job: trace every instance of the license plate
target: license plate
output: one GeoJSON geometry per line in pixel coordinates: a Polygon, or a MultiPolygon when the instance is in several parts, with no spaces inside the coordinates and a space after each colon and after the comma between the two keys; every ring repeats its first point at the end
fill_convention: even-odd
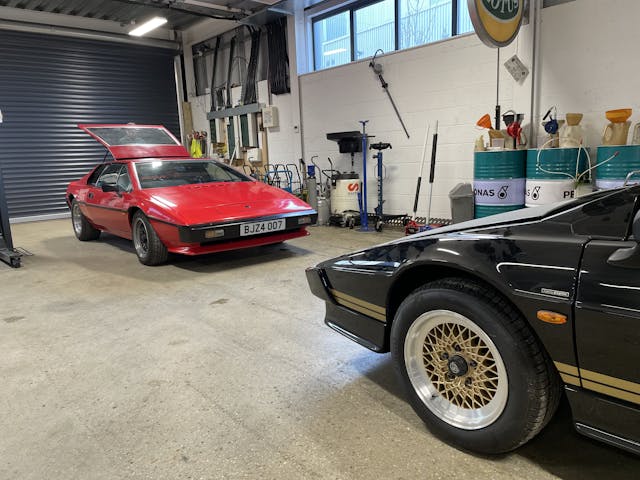
{"type": "Polygon", "coordinates": [[[240,225],[240,236],[246,236],[255,235],[267,233],[284,230],[285,228],[285,219],[277,219],[273,220],[259,222],[245,223],[240,225]]]}

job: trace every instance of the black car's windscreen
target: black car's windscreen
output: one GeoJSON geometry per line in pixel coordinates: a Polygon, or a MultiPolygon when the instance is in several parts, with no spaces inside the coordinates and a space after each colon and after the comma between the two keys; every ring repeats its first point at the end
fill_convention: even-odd
{"type": "Polygon", "coordinates": [[[89,128],[88,131],[100,138],[110,146],[137,145],[177,145],[176,141],[165,131],[159,128],[131,127],[99,127],[89,128]]]}
{"type": "Polygon", "coordinates": [[[227,166],[211,161],[154,161],[135,164],[138,178],[142,189],[219,182],[236,182],[251,181],[246,177],[227,166]]]}

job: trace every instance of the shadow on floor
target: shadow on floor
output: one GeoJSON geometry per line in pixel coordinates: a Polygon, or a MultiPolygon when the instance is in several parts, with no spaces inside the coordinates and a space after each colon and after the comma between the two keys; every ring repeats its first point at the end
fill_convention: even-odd
{"type": "Polygon", "coordinates": [[[279,244],[222,252],[196,256],[172,255],[168,261],[176,267],[198,273],[212,273],[217,271],[238,268],[296,257],[308,255],[313,252],[290,244],[282,243],[279,244]]]}
{"type": "MultiPolygon", "coordinates": [[[[534,439],[510,454],[494,456],[478,456],[486,460],[499,462],[510,455],[517,455],[536,465],[550,473],[566,480],[627,480],[633,478],[640,478],[640,457],[591,439],[577,433],[573,425],[570,408],[567,399],[563,396],[557,412],[550,422],[534,439]]],[[[370,380],[395,397],[404,401],[405,395],[401,384],[397,376],[391,355],[387,354],[382,361],[372,362],[369,353],[353,360],[352,366],[370,380]]],[[[415,425],[421,424],[420,420],[411,409],[399,408],[397,402],[385,402],[386,407],[402,418],[415,425]]]]}
{"type": "MultiPolygon", "coordinates": [[[[166,282],[172,280],[172,275],[157,275],[169,269],[176,275],[176,269],[185,273],[212,273],[284,260],[311,254],[308,250],[286,243],[194,256],[170,254],[166,264],[155,267],[147,267],[139,264],[131,241],[123,238],[103,233],[98,241],[86,242],[79,242],[73,237],[53,237],[43,241],[47,249],[54,256],[48,258],[43,255],[33,260],[39,263],[55,263],[60,260],[73,262],[87,269],[99,271],[105,274],[118,274],[148,280],[166,282]],[[101,250],[99,260],[96,261],[97,250],[101,250]],[[135,266],[140,268],[132,268],[132,261],[135,266]]],[[[175,275],[181,278],[185,276],[175,275]]]]}

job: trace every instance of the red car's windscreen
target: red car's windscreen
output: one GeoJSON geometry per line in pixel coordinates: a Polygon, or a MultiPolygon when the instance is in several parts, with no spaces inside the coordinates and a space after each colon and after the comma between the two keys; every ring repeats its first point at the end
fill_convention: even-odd
{"type": "Polygon", "coordinates": [[[191,161],[153,161],[136,163],[135,166],[140,186],[144,189],[219,182],[242,182],[251,180],[228,166],[212,161],[202,161],[195,160],[191,161]]]}

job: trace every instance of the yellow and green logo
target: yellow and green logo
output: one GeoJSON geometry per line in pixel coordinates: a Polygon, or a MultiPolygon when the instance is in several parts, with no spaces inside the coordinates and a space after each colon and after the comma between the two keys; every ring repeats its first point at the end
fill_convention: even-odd
{"type": "Polygon", "coordinates": [[[467,0],[470,16],[475,30],[477,34],[484,43],[492,47],[502,47],[511,43],[518,33],[522,20],[524,8],[524,0],[467,0]]]}

